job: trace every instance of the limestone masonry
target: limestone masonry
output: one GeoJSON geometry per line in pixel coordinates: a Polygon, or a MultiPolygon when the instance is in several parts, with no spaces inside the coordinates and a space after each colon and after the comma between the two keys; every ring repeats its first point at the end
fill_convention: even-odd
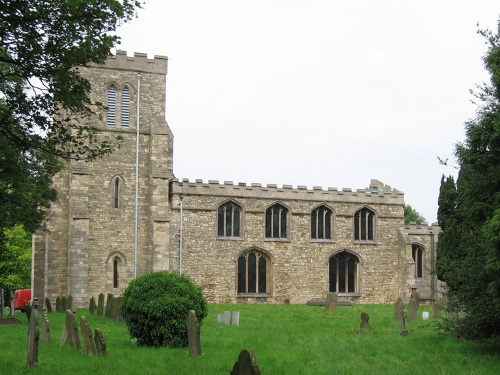
{"type": "Polygon", "coordinates": [[[80,69],[92,86],[91,98],[108,106],[86,122],[103,130],[94,142],[122,137],[121,147],[110,155],[90,163],[72,161],[52,180],[59,193],[46,222],[46,231],[34,235],[34,298],[55,300],[57,296],[72,295],[74,306],[85,306],[100,293],[119,295],[134,277],[149,271],[176,271],[186,275],[203,288],[207,301],[217,303],[258,302],[267,303],[304,303],[315,298],[325,298],[328,292],[335,292],[355,303],[392,303],[399,297],[408,299],[414,287],[425,301],[434,298],[439,286],[431,272],[439,229],[437,225],[404,225],[404,193],[373,179],[367,188],[358,190],[284,185],[269,185],[177,179],[173,171],[173,135],[165,119],[165,101],[167,58],[159,55],[149,60],[145,54],[128,55],[118,50],[104,65],[80,69]]]}

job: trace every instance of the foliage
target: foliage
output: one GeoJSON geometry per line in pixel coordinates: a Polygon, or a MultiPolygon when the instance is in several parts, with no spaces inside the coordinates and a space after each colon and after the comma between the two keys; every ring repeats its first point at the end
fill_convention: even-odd
{"type": "Polygon", "coordinates": [[[414,222],[419,225],[426,221],[426,219],[410,205],[405,205],[404,210],[404,220],[405,224],[410,224],[408,223],[414,222]]]}
{"type": "MultiPolygon", "coordinates": [[[[24,224],[26,230],[32,231],[40,225],[46,206],[55,199],[55,192],[50,186],[50,177],[62,167],[57,158],[91,160],[112,151],[115,145],[108,142],[100,143],[88,142],[98,131],[85,120],[96,109],[103,106],[99,103],[92,103],[89,98],[90,83],[79,75],[79,67],[103,63],[109,54],[111,48],[120,41],[114,32],[119,24],[131,20],[140,4],[137,0],[0,0],[0,232],[15,224],[24,224]]],[[[0,253],[5,249],[0,237],[0,253]]]]}
{"type": "Polygon", "coordinates": [[[478,86],[479,92],[474,95],[480,104],[477,113],[476,118],[465,123],[466,137],[464,143],[456,146],[456,155],[460,168],[456,186],[451,178],[441,180],[438,217],[442,230],[437,249],[437,276],[447,284],[448,301],[453,305],[448,308],[463,312],[459,318],[447,327],[458,335],[472,339],[485,339],[500,336],[500,240],[499,236],[500,222],[500,20],[497,33],[493,34],[489,31],[478,31],[487,40],[488,50],[483,59],[491,78],[491,83],[478,86]]]}
{"type": "Polygon", "coordinates": [[[123,295],[123,300],[119,307],[123,317],[127,324],[131,337],[137,339],[138,346],[158,346],[181,347],[187,345],[187,318],[190,310],[194,310],[200,324],[207,314],[207,305],[201,287],[196,286],[187,276],[174,273],[162,272],[149,272],[130,282],[123,295]]]}

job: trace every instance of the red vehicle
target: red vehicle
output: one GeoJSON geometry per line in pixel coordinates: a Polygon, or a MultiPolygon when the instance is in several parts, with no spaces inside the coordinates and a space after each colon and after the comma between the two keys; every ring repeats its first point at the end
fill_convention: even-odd
{"type": "Polygon", "coordinates": [[[31,289],[23,289],[19,290],[15,290],[14,295],[14,300],[13,298],[14,304],[14,309],[23,311],[24,313],[25,307],[25,302],[30,302],[31,300],[31,289]]]}

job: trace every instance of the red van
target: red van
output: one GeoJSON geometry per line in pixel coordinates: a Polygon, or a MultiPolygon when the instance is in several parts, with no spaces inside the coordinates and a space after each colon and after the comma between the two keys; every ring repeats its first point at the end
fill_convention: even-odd
{"type": "Polygon", "coordinates": [[[30,302],[31,300],[31,289],[23,289],[19,290],[15,290],[14,295],[14,300],[13,298],[14,304],[14,309],[23,311],[24,313],[25,307],[25,302],[30,302]]]}

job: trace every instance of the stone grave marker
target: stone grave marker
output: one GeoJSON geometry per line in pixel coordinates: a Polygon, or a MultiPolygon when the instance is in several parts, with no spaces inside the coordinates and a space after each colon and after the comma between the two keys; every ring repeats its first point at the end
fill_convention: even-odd
{"type": "Polygon", "coordinates": [[[94,336],[96,352],[99,356],[103,356],[106,355],[107,347],[106,349],[106,344],[102,333],[100,329],[96,327],[94,336]]]}
{"type": "Polygon", "coordinates": [[[98,297],[97,314],[98,315],[102,316],[103,315],[104,307],[104,297],[103,293],[100,293],[98,297]]]}
{"type": "Polygon", "coordinates": [[[200,325],[194,310],[190,310],[188,316],[187,323],[188,337],[188,341],[189,355],[193,357],[198,357],[202,355],[201,349],[200,330],[200,325]]]}
{"type": "Polygon", "coordinates": [[[403,314],[404,314],[405,306],[403,301],[401,297],[399,298],[398,298],[394,305],[394,319],[396,320],[400,320],[403,314]]]}
{"type": "Polygon", "coordinates": [[[14,304],[14,292],[12,289],[10,292],[10,316],[14,316],[15,309],[14,304]]]}
{"type": "Polygon", "coordinates": [[[96,350],[94,340],[93,342],[92,332],[88,322],[87,321],[85,316],[81,316],[80,319],[80,323],[82,335],[84,339],[84,343],[86,348],[86,351],[88,356],[93,356],[96,354],[96,350]]]}
{"type": "Polygon", "coordinates": [[[223,321],[223,315],[222,313],[218,313],[217,316],[217,321],[218,323],[222,323],[223,321]]]}
{"type": "Polygon", "coordinates": [[[441,318],[441,313],[442,301],[440,300],[435,300],[432,306],[433,316],[433,318],[441,318]]]}
{"type": "Polygon", "coordinates": [[[116,315],[116,319],[122,321],[124,321],[122,314],[119,307],[120,307],[121,301],[122,303],[123,297],[121,296],[117,298],[116,299],[116,311],[117,311],[116,315]]]}
{"type": "Polygon", "coordinates": [[[240,312],[238,311],[234,311],[232,314],[232,325],[235,326],[239,326],[240,320],[240,312]]]}
{"type": "Polygon", "coordinates": [[[105,316],[107,317],[111,317],[111,315],[113,307],[113,294],[109,293],[108,292],[107,296],[105,308],[105,316]]]}
{"type": "Polygon", "coordinates": [[[226,325],[230,325],[230,312],[228,311],[224,311],[223,316],[223,323],[226,325]]]}
{"type": "Polygon", "coordinates": [[[68,308],[67,307],[67,300],[66,296],[63,296],[61,300],[61,310],[62,312],[66,312],[68,308]]]}
{"type": "Polygon", "coordinates": [[[56,299],[56,312],[62,312],[62,302],[60,297],[58,296],[56,299]]]}
{"type": "Polygon", "coordinates": [[[412,292],[408,306],[408,319],[409,321],[413,321],[417,320],[418,316],[419,294],[418,292],[412,292]]]}
{"type": "Polygon", "coordinates": [[[47,296],[45,299],[46,311],[50,313],[52,312],[52,307],[50,299],[47,296]]]}
{"type": "Polygon", "coordinates": [[[328,311],[335,311],[337,304],[337,293],[335,293],[329,292],[327,295],[325,309],[328,311]]]}
{"type": "Polygon", "coordinates": [[[119,309],[119,304],[120,302],[119,297],[113,297],[111,301],[111,305],[110,318],[117,319],[118,319],[119,309]]]}
{"type": "Polygon", "coordinates": [[[25,311],[26,317],[27,315],[28,322],[30,322],[30,317],[32,309],[32,305],[31,302],[25,301],[24,305],[25,311]]]}
{"type": "Polygon", "coordinates": [[[47,314],[45,311],[43,315],[42,328],[42,333],[43,341],[46,342],[50,342],[50,326],[47,314]]]}
{"type": "Polygon", "coordinates": [[[95,298],[93,297],[91,297],[89,305],[89,313],[90,315],[94,315],[95,313],[96,307],[95,298]]]}
{"type": "Polygon", "coordinates": [[[368,329],[370,328],[369,319],[369,314],[366,312],[362,312],[361,315],[361,319],[360,328],[363,329],[368,329]]]}
{"type": "Polygon", "coordinates": [[[69,295],[67,299],[67,305],[66,309],[69,310],[73,311],[72,305],[73,301],[73,299],[72,295],[69,295]]]}
{"type": "Polygon", "coordinates": [[[4,315],[4,290],[0,288],[0,317],[3,317],[4,315]]]}
{"type": "Polygon", "coordinates": [[[28,337],[28,346],[26,367],[33,367],[38,366],[38,351],[39,337],[38,314],[38,310],[37,312],[38,304],[36,297],[33,303],[33,309],[30,315],[28,337]]]}
{"type": "Polygon", "coordinates": [[[77,324],[76,323],[75,316],[72,311],[68,309],[66,312],[66,321],[65,323],[67,331],[68,338],[67,342],[72,346],[78,349],[79,350],[81,350],[81,345],[78,330],[77,324]]]}
{"type": "Polygon", "coordinates": [[[406,328],[406,318],[407,318],[405,314],[402,314],[401,319],[402,324],[402,328],[400,332],[400,335],[404,336],[408,336],[409,335],[409,331],[406,328]]]}
{"type": "Polygon", "coordinates": [[[260,375],[260,370],[256,362],[255,354],[250,350],[242,350],[240,353],[237,361],[234,365],[230,375],[260,375]]]}

